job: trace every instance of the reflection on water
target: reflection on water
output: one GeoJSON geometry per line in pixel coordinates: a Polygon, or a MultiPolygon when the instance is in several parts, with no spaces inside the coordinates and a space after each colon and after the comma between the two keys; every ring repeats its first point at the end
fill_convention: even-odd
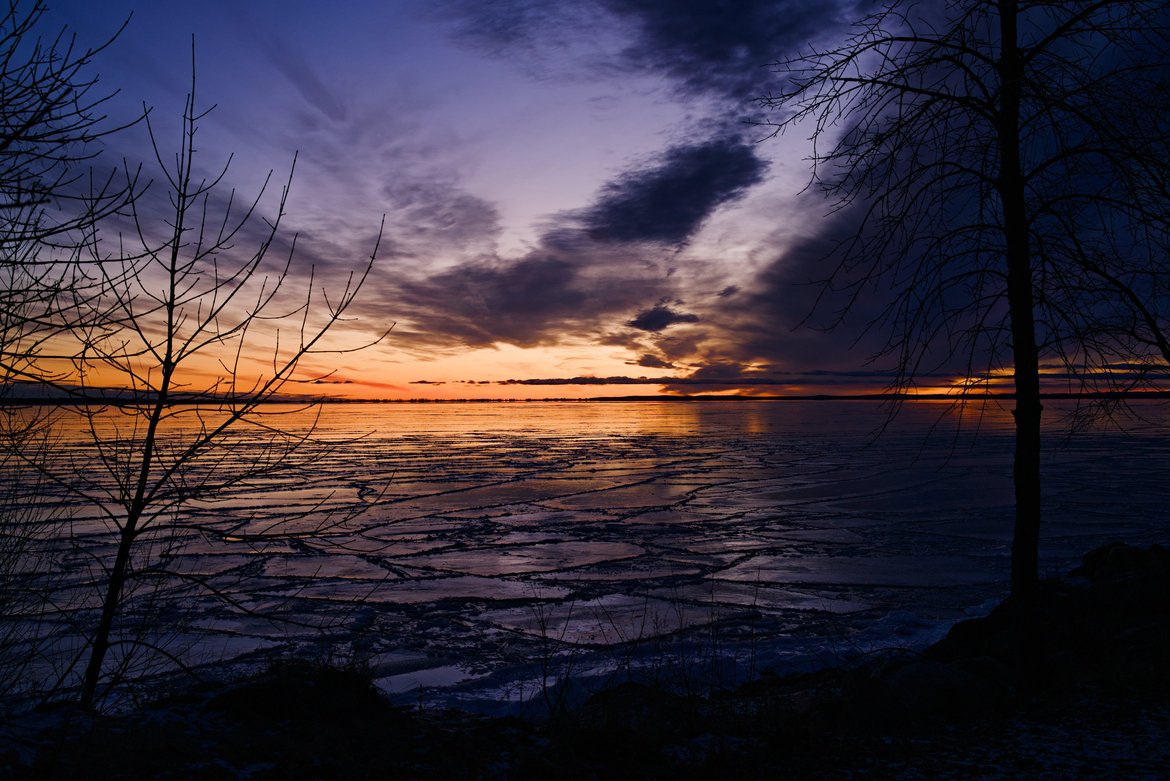
{"type": "MultiPolygon", "coordinates": [[[[532,698],[540,655],[570,663],[577,674],[655,669],[702,637],[719,637],[719,653],[755,668],[829,661],[879,645],[925,643],[957,616],[984,609],[1006,589],[1011,509],[1011,412],[997,405],[958,416],[944,403],[907,403],[893,423],[874,402],[610,402],[326,405],[316,423],[320,443],[286,468],[184,509],[178,529],[158,550],[182,602],[167,605],[168,649],[191,664],[317,644],[332,654],[355,655],[386,672],[387,690],[424,686],[432,698],[474,705],[532,698]],[[247,532],[266,527],[309,532],[329,508],[356,507],[360,516],[322,531],[260,545],[247,532]],[[231,527],[227,538],[208,532],[231,527]]],[[[1165,538],[1170,494],[1164,477],[1170,458],[1165,411],[1151,404],[1141,411],[1155,420],[1127,433],[1097,427],[1067,441],[1051,435],[1046,458],[1045,567],[1060,572],[1085,550],[1117,536],[1142,544],[1165,538]]],[[[113,541],[102,523],[86,525],[83,512],[74,529],[80,549],[63,542],[57,552],[68,574],[61,591],[85,595],[93,555],[108,556],[113,541]]],[[[262,429],[244,429],[221,473],[240,468],[265,441],[262,429]]],[[[76,422],[61,424],[61,453],[83,465],[88,452],[76,422]]],[[[279,420],[287,429],[308,428],[313,420],[299,412],[279,420]]],[[[82,617],[94,602],[87,597],[67,600],[82,617]]],[[[179,418],[188,432],[201,421],[193,411],[179,418]]],[[[131,601],[131,618],[159,607],[131,601]]],[[[1069,405],[1053,404],[1051,422],[1069,405]]]]}
{"type": "MultiPolygon", "coordinates": [[[[869,401],[706,401],[562,402],[335,404],[321,407],[322,424],[327,430],[397,432],[404,434],[439,435],[446,433],[509,433],[527,436],[672,436],[774,435],[788,432],[855,433],[874,433],[886,424],[891,411],[887,404],[869,401]]],[[[902,405],[897,418],[900,424],[917,426],[962,420],[968,426],[982,425],[997,430],[1012,426],[1009,401],[961,408],[947,401],[928,401],[902,405]]]]}

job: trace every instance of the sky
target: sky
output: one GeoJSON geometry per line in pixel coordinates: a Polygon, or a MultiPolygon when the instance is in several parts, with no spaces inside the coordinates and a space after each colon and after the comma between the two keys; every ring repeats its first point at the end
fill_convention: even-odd
{"type": "MultiPolygon", "coordinates": [[[[199,163],[211,171],[232,156],[225,184],[254,194],[270,170],[279,184],[296,162],[283,230],[298,235],[290,285],[341,288],[349,271],[362,267],[386,218],[375,268],[334,338],[356,345],[391,328],[381,343],[305,368],[328,376],[329,395],[369,398],[523,398],[702,393],[809,394],[882,390],[888,365],[867,361],[881,345],[880,335],[845,326],[828,333],[813,327],[826,313],[813,308],[825,250],[837,231],[829,202],[808,190],[810,135],[797,128],[777,137],[757,99],[775,86],[775,61],[840,38],[859,11],[850,0],[354,0],[334,3],[259,0],[182,3],[145,0],[49,0],[48,26],[66,25],[90,46],[127,27],[93,63],[103,88],[118,91],[105,107],[115,120],[149,107],[156,138],[173,140],[191,79],[193,36],[197,103],[216,108],[199,122],[199,163]]],[[[149,160],[148,139],[141,125],[111,138],[104,160],[149,160]]],[[[955,379],[942,373],[919,378],[924,388],[955,379]]]]}

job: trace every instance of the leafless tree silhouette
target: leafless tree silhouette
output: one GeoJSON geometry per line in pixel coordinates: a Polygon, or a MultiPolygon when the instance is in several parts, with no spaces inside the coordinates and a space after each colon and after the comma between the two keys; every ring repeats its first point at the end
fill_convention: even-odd
{"type": "Polygon", "coordinates": [[[77,302],[97,293],[96,281],[78,275],[77,253],[86,245],[97,221],[124,208],[134,194],[134,177],[122,178],[112,165],[105,175],[94,172],[103,137],[126,128],[107,121],[102,109],[113,93],[100,91],[91,61],[114,40],[84,49],[65,28],[45,37],[44,3],[9,0],[0,7],[0,628],[0,696],[24,685],[23,675],[40,651],[39,620],[50,607],[43,597],[44,579],[53,567],[42,551],[44,540],[59,531],[64,512],[38,500],[44,484],[43,467],[52,454],[47,410],[13,403],[37,383],[61,376],[45,350],[78,314],[64,307],[66,291],[77,302]]]}
{"type": "Polygon", "coordinates": [[[1170,9],[1153,0],[953,0],[944,4],[891,1],[859,23],[844,44],[778,63],[784,86],[761,103],[780,112],[776,132],[812,125],[814,181],[857,226],[842,242],[818,304],[843,301],[834,322],[877,288],[894,292],[893,304],[868,325],[890,335],[883,354],[895,356],[900,370],[896,390],[907,390],[921,372],[966,358],[967,391],[982,389],[987,378],[1000,371],[1013,377],[1016,439],[1014,465],[1016,509],[1011,582],[1013,596],[1030,596],[1039,578],[1041,382],[1066,381],[1069,390],[1133,390],[1170,363],[1170,260],[1169,249],[1170,9]]]}
{"type": "MultiPolygon", "coordinates": [[[[374,264],[381,231],[368,258],[330,293],[319,288],[312,270],[294,267],[296,238],[286,239],[279,229],[285,213],[287,182],[266,217],[263,186],[255,198],[241,205],[224,183],[227,163],[213,175],[201,175],[196,142],[199,123],[207,115],[196,107],[194,75],[182,117],[181,144],[173,157],[165,153],[148,118],[146,122],[163,179],[125,205],[122,214],[89,233],[78,267],[90,284],[59,306],[73,315],[64,321],[67,331],[54,337],[54,355],[67,356],[71,392],[85,402],[70,407],[91,445],[69,458],[36,465],[55,490],[90,515],[73,529],[87,541],[100,595],[81,655],[81,703],[91,707],[101,702],[103,685],[115,681],[127,667],[127,653],[110,656],[111,648],[148,644],[133,621],[118,629],[132,585],[184,577],[165,565],[183,533],[255,543],[284,535],[308,536],[339,519],[327,513],[303,519],[292,531],[252,518],[195,519],[187,513],[194,503],[213,501],[226,491],[252,485],[288,467],[291,458],[314,436],[313,424],[285,431],[279,417],[291,408],[271,406],[288,383],[322,378],[305,376],[304,359],[357,350],[382,339],[378,333],[356,345],[326,338],[345,318],[374,264]],[[119,225],[126,232],[108,237],[119,225]]],[[[311,404],[301,403],[290,409],[303,413],[311,404]]],[[[132,187],[135,174],[129,171],[124,184],[132,187]]]]}

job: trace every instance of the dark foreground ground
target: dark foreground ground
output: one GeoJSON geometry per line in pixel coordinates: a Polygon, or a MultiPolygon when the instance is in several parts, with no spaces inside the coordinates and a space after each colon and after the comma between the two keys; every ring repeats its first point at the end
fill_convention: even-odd
{"type": "Polygon", "coordinates": [[[887,654],[851,669],[763,679],[707,699],[683,697],[631,683],[600,693],[581,707],[543,723],[393,707],[379,697],[361,671],[294,665],[276,667],[259,677],[220,688],[195,691],[132,713],[100,717],[61,706],[5,727],[0,778],[71,779],[308,779],[481,778],[649,779],[662,778],[1170,778],[1170,550],[1117,545],[1093,551],[1069,578],[1047,582],[1030,605],[1006,603],[986,618],[957,624],[943,641],[919,654],[887,654]]]}

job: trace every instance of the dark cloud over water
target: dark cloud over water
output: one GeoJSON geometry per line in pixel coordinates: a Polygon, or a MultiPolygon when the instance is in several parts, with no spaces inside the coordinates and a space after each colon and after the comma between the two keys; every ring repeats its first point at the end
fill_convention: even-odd
{"type": "MultiPolygon", "coordinates": [[[[802,236],[778,235],[773,249],[755,234],[755,266],[733,274],[721,256],[691,255],[687,262],[706,265],[710,271],[675,277],[671,254],[690,249],[721,208],[737,206],[768,180],[776,150],[742,123],[757,111],[752,99],[766,93],[774,75],[769,66],[816,41],[839,35],[866,0],[584,0],[580,2],[446,0],[437,13],[452,22],[461,44],[528,69],[556,62],[540,79],[649,76],[672,101],[682,96],[694,107],[686,128],[667,138],[659,152],[631,160],[597,190],[591,204],[552,215],[533,249],[519,256],[482,257],[405,284],[396,310],[413,324],[411,337],[435,345],[482,347],[501,342],[525,346],[583,340],[630,350],[630,365],[679,372],[679,388],[691,384],[785,386],[807,380],[789,373],[795,368],[821,370],[864,362],[866,344],[859,354],[846,339],[793,330],[809,313],[815,293],[807,283],[822,278],[835,231],[848,227],[848,217],[804,225],[802,236]],[[591,34],[580,34],[587,18],[591,34]]],[[[802,208],[811,216],[824,210],[807,200],[802,208]]],[[[596,378],[572,378],[566,382],[599,384],[596,378]]],[[[793,220],[790,214],[776,213],[774,220],[793,220]]],[[[625,378],[636,384],[661,380],[625,378]]]]}
{"type": "Polygon", "coordinates": [[[607,74],[615,71],[653,73],[667,77],[676,91],[741,102],[756,97],[770,76],[767,66],[810,43],[837,32],[857,15],[862,0],[590,0],[450,0],[442,5],[442,13],[457,22],[460,37],[470,45],[494,55],[524,63],[553,61],[575,53],[579,67],[607,74]],[[589,35],[582,35],[582,25],[588,25],[589,35]]]}
{"type": "Polygon", "coordinates": [[[556,215],[535,249],[519,258],[489,257],[462,263],[439,273],[402,282],[394,310],[415,323],[412,338],[430,343],[481,347],[502,342],[525,346],[551,344],[588,334],[599,336],[622,324],[639,332],[657,333],[673,325],[699,323],[698,315],[675,310],[663,302],[677,299],[677,285],[662,250],[685,246],[713,214],[761,180],[768,164],[737,136],[720,136],[705,142],[672,147],[643,166],[620,174],[603,186],[592,204],[580,211],[556,215]]]}
{"type": "Polygon", "coordinates": [[[666,151],[654,166],[627,172],[605,186],[600,198],[586,213],[585,220],[588,236],[601,241],[657,241],[680,244],[690,238],[716,208],[735,199],[762,180],[767,164],[757,156],[754,150],[738,138],[720,138],[701,145],[675,147],[666,151]]]}
{"type": "Polygon", "coordinates": [[[697,323],[701,319],[695,315],[677,312],[665,305],[661,304],[641,312],[632,320],[627,323],[630,327],[644,331],[659,332],[672,325],[680,323],[697,323]]]}
{"type": "Polygon", "coordinates": [[[768,77],[767,65],[840,27],[853,13],[842,13],[854,5],[844,0],[676,0],[667,3],[656,0],[603,0],[604,6],[633,24],[638,32],[636,42],[624,52],[625,61],[633,66],[668,74],[683,91],[700,92],[744,100],[758,96],[760,83],[768,77]]]}

